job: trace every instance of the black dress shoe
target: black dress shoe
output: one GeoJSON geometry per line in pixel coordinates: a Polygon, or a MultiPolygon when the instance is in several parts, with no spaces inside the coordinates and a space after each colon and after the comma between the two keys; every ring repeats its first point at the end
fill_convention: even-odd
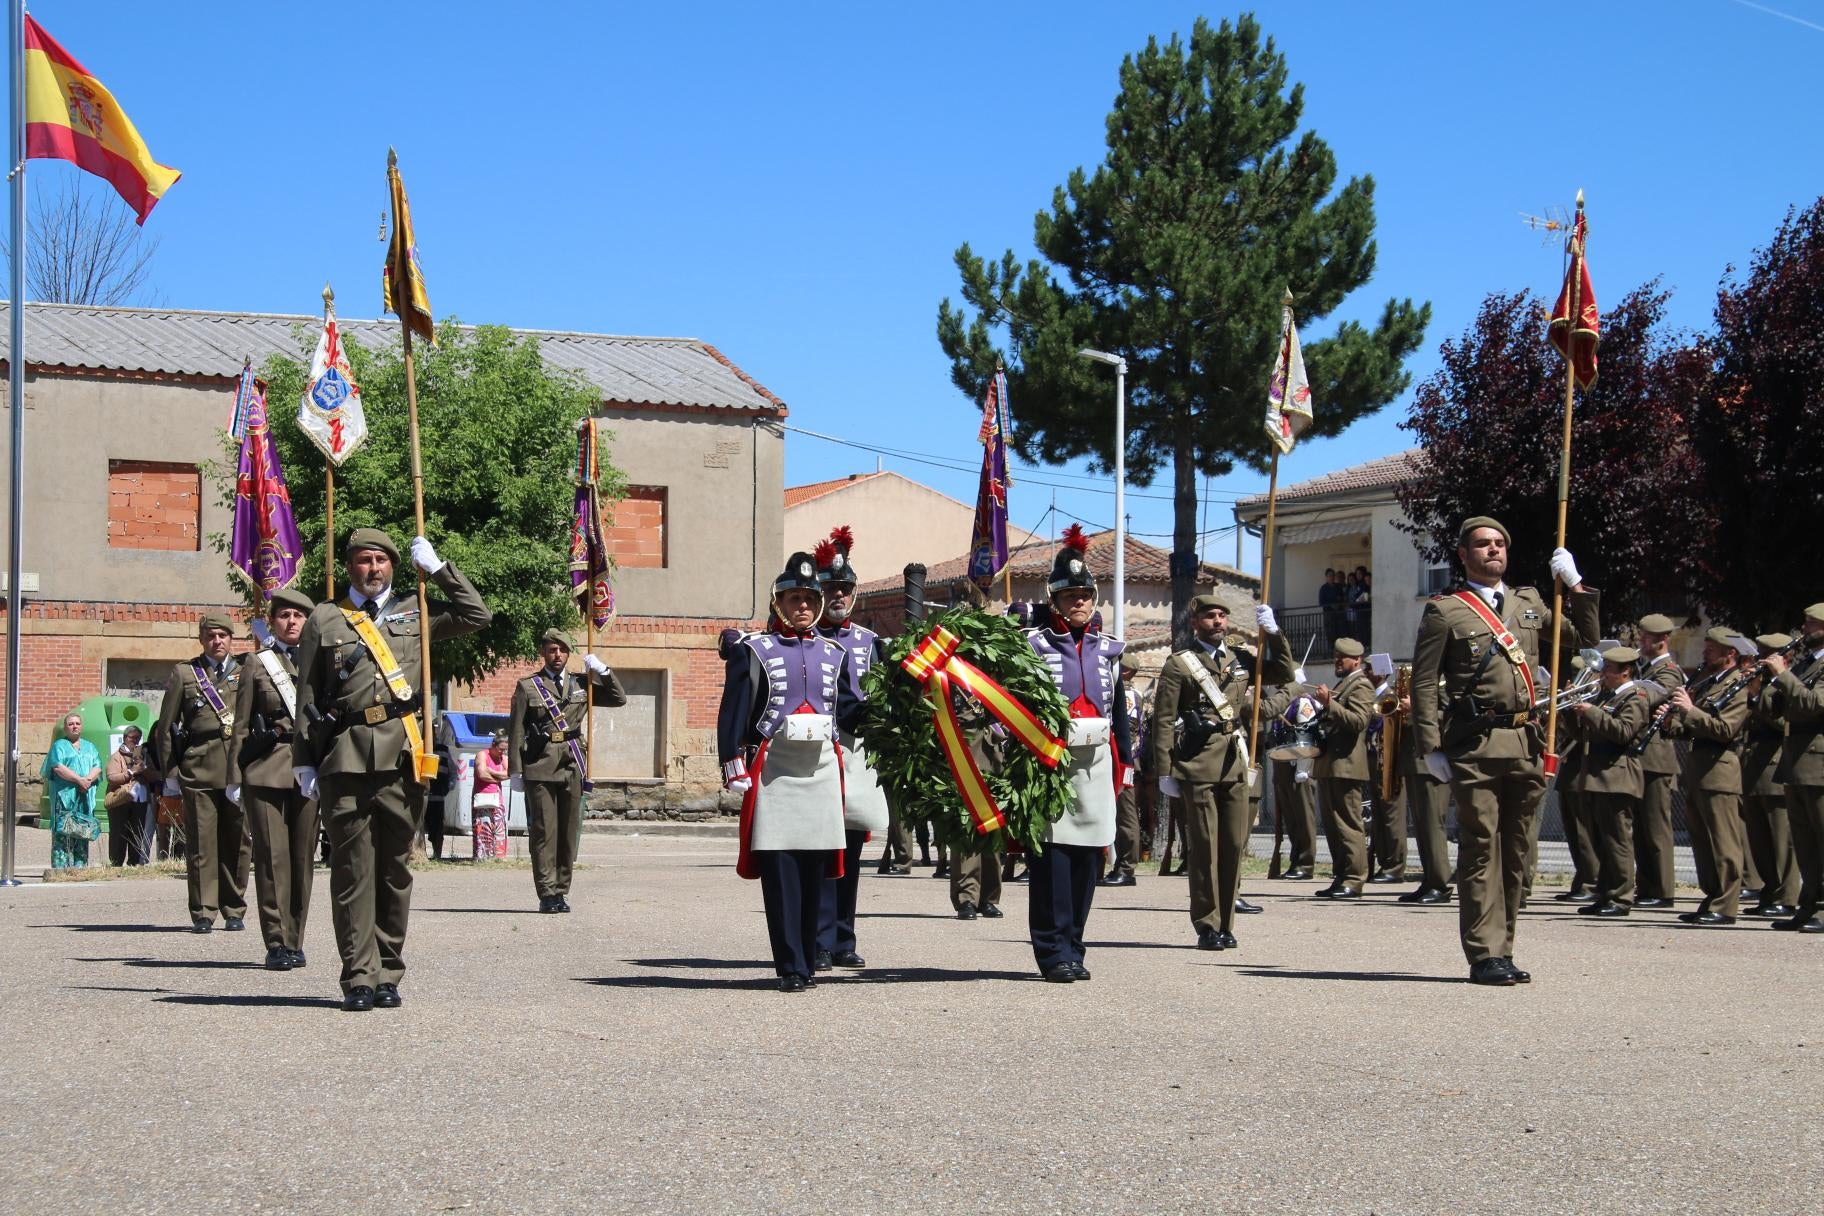
{"type": "Polygon", "coordinates": [[[1070,964],[1059,964],[1042,971],[1043,980],[1050,983],[1073,983],[1077,977],[1074,967],[1070,964]]]}
{"type": "Polygon", "coordinates": [[[807,984],[805,977],[794,974],[789,974],[778,978],[778,990],[787,993],[798,993],[806,990],[807,984]]]}
{"type": "Polygon", "coordinates": [[[1594,892],[1576,888],[1556,894],[1552,898],[1558,902],[1585,905],[1596,902],[1598,898],[1594,892]]]}
{"type": "Polygon", "coordinates": [[[342,1011],[367,1011],[374,1008],[374,990],[364,985],[358,985],[349,989],[345,996],[341,1006],[342,1011]]]}
{"type": "Polygon", "coordinates": [[[1310,881],[1313,876],[1309,869],[1295,867],[1282,873],[1280,877],[1282,881],[1310,881]]]}
{"type": "Polygon", "coordinates": [[[890,873],[897,876],[909,876],[911,872],[911,868],[909,863],[902,863],[891,867],[890,873]]]}
{"type": "Polygon", "coordinates": [[[1674,906],[1674,899],[1666,897],[1646,897],[1636,899],[1632,906],[1639,909],[1666,909],[1674,906]]]}
{"type": "Polygon", "coordinates": [[[1113,871],[1104,878],[1101,885],[1112,887],[1128,887],[1137,886],[1137,878],[1131,873],[1123,873],[1119,871],[1113,871]]]}
{"type": "Polygon", "coordinates": [[[377,985],[373,999],[373,1007],[378,1008],[399,1008],[403,1003],[396,984],[390,983],[381,983],[377,985]]]}
{"type": "Polygon", "coordinates": [[[213,932],[213,926],[210,920],[197,919],[193,921],[190,931],[194,934],[207,934],[213,932]]]}
{"type": "Polygon", "coordinates": [[[963,901],[957,906],[956,917],[961,920],[972,920],[977,918],[978,912],[976,905],[970,901],[963,901]]]}
{"type": "Polygon", "coordinates": [[[1797,927],[1797,931],[1804,934],[1824,934],[1824,921],[1813,918],[1800,923],[1797,927]]]}
{"type": "Polygon", "coordinates": [[[307,960],[305,954],[300,950],[288,950],[290,957],[293,969],[301,969],[307,967],[307,960]]]}
{"type": "Polygon", "coordinates": [[[815,972],[831,971],[833,965],[832,953],[820,950],[815,952],[813,966],[815,972]]]}
{"type": "Polygon", "coordinates": [[[572,910],[565,896],[560,894],[554,897],[555,911],[559,913],[570,913],[572,910]]]}
{"type": "Polygon", "coordinates": [[[1619,918],[1628,916],[1630,912],[1629,906],[1616,901],[1609,900],[1578,908],[1578,914],[1597,918],[1619,918]]]}
{"type": "Polygon", "coordinates": [[[1501,960],[1505,965],[1517,984],[1527,984],[1531,982],[1531,974],[1516,967],[1511,958],[1505,958],[1501,960]]]}
{"type": "Polygon", "coordinates": [[[1030,871],[1026,868],[1022,868],[1017,875],[1009,881],[1019,884],[1026,884],[1030,882],[1030,871]]]}
{"type": "Polygon", "coordinates": [[[223,927],[224,931],[236,932],[245,930],[245,922],[243,917],[224,917],[223,927]]]}
{"type": "Polygon", "coordinates": [[[981,916],[987,918],[1001,918],[1004,914],[1002,910],[995,904],[991,902],[981,904],[979,911],[981,916]]]}
{"type": "Polygon", "coordinates": [[[1092,979],[1091,974],[1081,961],[1067,964],[1073,970],[1076,980],[1081,981],[1088,981],[1092,979]]]}
{"type": "Polygon", "coordinates": [[[1224,948],[1220,941],[1220,935],[1215,931],[1206,929],[1199,932],[1196,943],[1196,948],[1200,950],[1219,951],[1224,948]]]}
{"type": "Polygon", "coordinates": [[[1796,908],[1790,905],[1775,903],[1771,904],[1759,903],[1744,912],[1744,916],[1756,918],[1775,919],[1783,919],[1792,917],[1796,912],[1796,908]]]}
{"type": "Polygon", "coordinates": [[[1340,886],[1331,891],[1329,898],[1340,900],[1357,900],[1362,898],[1362,891],[1344,886],[1340,886]]]}
{"type": "Polygon", "coordinates": [[[877,874],[885,876],[893,873],[893,867],[889,861],[884,859],[879,862],[876,870],[877,874]]]}
{"type": "Polygon", "coordinates": [[[834,966],[849,969],[860,969],[865,967],[865,959],[853,950],[837,951],[830,957],[834,966]]]}
{"type": "Polygon", "coordinates": [[[1442,888],[1432,888],[1421,896],[1411,902],[1424,905],[1438,905],[1447,904],[1451,901],[1452,893],[1451,888],[1446,887],[1442,888]]]}
{"type": "Polygon", "coordinates": [[[1471,965],[1469,977],[1471,983],[1489,986],[1512,986],[1518,982],[1513,971],[1502,958],[1488,958],[1471,965]]]}
{"type": "Polygon", "coordinates": [[[1226,931],[1221,931],[1216,935],[1220,949],[1234,949],[1238,948],[1238,942],[1232,932],[1226,931]]]}
{"type": "Polygon", "coordinates": [[[948,878],[950,873],[950,868],[949,863],[941,863],[935,867],[931,876],[934,878],[948,878]]]}
{"type": "Polygon", "coordinates": [[[1264,912],[1264,908],[1258,905],[1253,904],[1242,898],[1238,897],[1235,902],[1234,911],[1240,914],[1259,914],[1264,912]]]}
{"type": "Polygon", "coordinates": [[[1342,889],[1339,885],[1333,883],[1332,885],[1321,889],[1314,893],[1314,898],[1323,899],[1327,899],[1334,898],[1338,891],[1342,889]]]}
{"type": "Polygon", "coordinates": [[[1383,885],[1396,884],[1404,881],[1404,875],[1388,871],[1383,871],[1372,875],[1366,880],[1369,885],[1383,885]]]}
{"type": "Polygon", "coordinates": [[[538,910],[540,914],[555,914],[558,910],[555,897],[549,896],[540,896],[538,910]]]}
{"type": "Polygon", "coordinates": [[[294,965],[290,951],[280,947],[272,947],[267,950],[264,966],[267,971],[290,971],[294,965]]]}
{"type": "Polygon", "coordinates": [[[1701,912],[1681,915],[1680,919],[1697,926],[1724,926],[1736,924],[1736,917],[1707,910],[1701,912]]]}

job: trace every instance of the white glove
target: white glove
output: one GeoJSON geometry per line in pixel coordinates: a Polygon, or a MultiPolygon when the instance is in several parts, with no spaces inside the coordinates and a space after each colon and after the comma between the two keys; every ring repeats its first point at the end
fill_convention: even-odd
{"type": "Polygon", "coordinates": [[[225,797],[231,803],[238,806],[241,802],[241,785],[237,784],[230,784],[225,789],[225,797]]]}
{"type": "Polygon", "coordinates": [[[1572,555],[1567,549],[1561,547],[1554,550],[1550,560],[1550,569],[1555,578],[1567,589],[1573,589],[1581,584],[1582,580],[1572,555]]]}
{"type": "Polygon", "coordinates": [[[434,574],[442,568],[445,563],[440,559],[431,543],[424,536],[416,536],[410,543],[410,557],[416,567],[427,574],[434,574]]]}
{"type": "Polygon", "coordinates": [[[599,676],[606,676],[609,671],[608,665],[595,654],[591,653],[584,656],[584,665],[587,670],[599,676]]]}
{"type": "Polygon", "coordinates": [[[1269,634],[1277,634],[1279,630],[1274,614],[1270,606],[1264,604],[1257,607],[1256,614],[1257,623],[1262,632],[1269,634]]]}
{"type": "Polygon", "coordinates": [[[745,776],[728,782],[726,786],[728,791],[743,796],[751,787],[751,780],[745,776]]]}
{"type": "Polygon", "coordinates": [[[318,775],[316,767],[294,766],[293,770],[295,779],[300,793],[308,800],[316,799],[318,795],[318,775]]]}
{"type": "Polygon", "coordinates": [[[1450,770],[1448,760],[1442,751],[1430,751],[1425,758],[1426,766],[1432,776],[1442,783],[1448,784],[1450,777],[1450,770]]]}
{"type": "Polygon", "coordinates": [[[1312,780],[1312,772],[1301,765],[1295,769],[1294,776],[1294,784],[1306,782],[1312,780]]]}
{"type": "Polygon", "coordinates": [[[510,778],[509,785],[510,792],[518,792],[523,794],[524,788],[524,780],[523,775],[515,775],[510,778]]]}
{"type": "Polygon", "coordinates": [[[1171,797],[1181,797],[1181,786],[1174,777],[1167,775],[1159,778],[1159,788],[1162,793],[1171,797]]]}
{"type": "Polygon", "coordinates": [[[181,795],[181,789],[177,777],[167,777],[164,782],[163,787],[163,795],[174,797],[181,795]]]}

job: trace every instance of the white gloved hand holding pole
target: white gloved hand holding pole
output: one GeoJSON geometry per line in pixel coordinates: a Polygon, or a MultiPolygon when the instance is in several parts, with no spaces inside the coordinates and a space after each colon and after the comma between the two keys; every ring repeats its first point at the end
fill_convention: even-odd
{"type": "Polygon", "coordinates": [[[595,654],[591,653],[584,656],[584,665],[588,671],[598,676],[606,676],[609,671],[608,665],[595,654]]]}
{"type": "Polygon", "coordinates": [[[1550,562],[1550,569],[1555,578],[1568,590],[1575,590],[1583,583],[1572,554],[1566,549],[1561,547],[1554,549],[1550,562]]]}
{"type": "Polygon", "coordinates": [[[410,542],[410,552],[411,560],[417,568],[426,574],[435,574],[446,564],[439,557],[431,543],[424,536],[417,536],[410,542]]]}
{"type": "Polygon", "coordinates": [[[1277,634],[1279,630],[1274,613],[1270,606],[1264,604],[1257,607],[1256,613],[1257,623],[1261,631],[1266,634],[1277,634]]]}

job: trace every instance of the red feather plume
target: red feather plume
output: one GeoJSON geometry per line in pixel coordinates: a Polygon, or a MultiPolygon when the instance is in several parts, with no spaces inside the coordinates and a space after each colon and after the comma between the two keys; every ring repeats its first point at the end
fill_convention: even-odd
{"type": "Polygon", "coordinates": [[[819,568],[828,568],[837,552],[837,546],[828,540],[818,542],[813,552],[813,558],[819,568]]]}
{"type": "Polygon", "coordinates": [[[1064,530],[1061,539],[1063,545],[1080,553],[1086,553],[1089,546],[1089,539],[1080,524],[1074,522],[1064,530]]]}
{"type": "Polygon", "coordinates": [[[829,539],[830,543],[846,557],[851,554],[853,542],[852,529],[847,525],[841,525],[832,529],[829,539]]]}

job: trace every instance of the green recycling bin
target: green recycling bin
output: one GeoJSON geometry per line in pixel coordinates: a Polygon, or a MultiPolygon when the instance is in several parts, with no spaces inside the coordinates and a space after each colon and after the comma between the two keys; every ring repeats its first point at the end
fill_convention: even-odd
{"type": "MultiPolygon", "coordinates": [[[[62,723],[72,712],[81,714],[83,719],[83,737],[96,749],[104,776],[98,784],[95,802],[96,812],[104,832],[108,830],[108,819],[104,804],[107,792],[105,774],[109,756],[118,748],[122,733],[129,726],[138,726],[144,739],[149,738],[157,721],[150,706],[134,698],[114,696],[94,696],[63,713],[45,745],[47,753],[54,740],[63,737],[62,723]]],[[[50,823],[50,790],[47,782],[42,790],[39,802],[39,823],[48,828],[50,823]]]]}

